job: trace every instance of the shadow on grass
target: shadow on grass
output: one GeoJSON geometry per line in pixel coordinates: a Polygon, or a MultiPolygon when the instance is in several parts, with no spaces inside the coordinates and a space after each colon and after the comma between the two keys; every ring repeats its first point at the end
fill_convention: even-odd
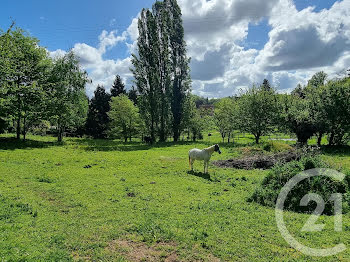
{"type": "Polygon", "coordinates": [[[61,143],[55,142],[40,141],[32,140],[17,140],[16,138],[8,137],[1,137],[0,140],[0,150],[6,150],[25,149],[44,148],[48,148],[48,147],[61,145],[61,143]]]}
{"type": "Polygon", "coordinates": [[[149,150],[155,148],[166,148],[171,147],[177,145],[181,146],[182,145],[202,144],[204,149],[205,148],[212,144],[210,144],[206,141],[193,142],[189,141],[169,142],[159,142],[152,145],[147,144],[140,142],[124,142],[115,140],[91,139],[81,139],[73,141],[78,144],[87,151],[130,151],[149,150]]]}
{"type": "MultiPolygon", "coordinates": [[[[30,149],[33,148],[45,148],[53,146],[68,145],[74,144],[80,146],[82,150],[91,151],[132,151],[149,150],[155,148],[167,148],[175,146],[192,145],[201,149],[206,148],[215,144],[215,142],[205,141],[181,141],[175,142],[171,141],[165,142],[159,142],[152,145],[147,144],[139,141],[131,142],[124,142],[116,140],[82,138],[84,139],[65,138],[63,143],[56,142],[42,141],[33,140],[29,139],[25,140],[18,140],[12,137],[0,137],[0,150],[30,149]]],[[[248,143],[218,143],[220,147],[227,148],[233,148],[237,147],[248,146],[254,143],[249,141],[248,143]]]]}
{"type": "Polygon", "coordinates": [[[321,150],[323,150],[321,151],[327,155],[338,156],[350,156],[350,147],[349,145],[343,146],[322,146],[321,150]]]}
{"type": "Polygon", "coordinates": [[[202,178],[212,182],[213,181],[210,176],[210,175],[205,173],[192,171],[188,171],[187,174],[188,174],[202,178]]]}

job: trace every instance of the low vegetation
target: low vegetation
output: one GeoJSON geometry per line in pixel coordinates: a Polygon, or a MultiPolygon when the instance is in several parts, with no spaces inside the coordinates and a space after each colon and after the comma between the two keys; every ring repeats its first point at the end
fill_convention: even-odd
{"type": "MultiPolygon", "coordinates": [[[[202,174],[202,163],[195,163],[195,173],[189,173],[187,151],[193,147],[202,148],[221,141],[221,134],[212,131],[212,136],[201,142],[158,143],[152,146],[137,142],[124,143],[116,140],[100,140],[67,138],[64,143],[57,143],[55,137],[28,136],[27,141],[18,141],[9,135],[1,137],[0,150],[0,207],[0,261],[97,261],[127,261],[147,258],[162,261],[173,258],[182,261],[217,261],[221,260],[250,261],[270,261],[293,260],[324,261],[344,260],[350,255],[348,250],[334,257],[312,259],[290,248],[278,232],[274,218],[274,208],[248,201],[270,171],[257,169],[250,170],[224,169],[209,165],[209,175],[202,174]]],[[[350,220],[347,215],[343,217],[343,232],[333,232],[333,217],[322,216],[322,223],[326,224],[325,231],[313,234],[299,231],[310,216],[293,212],[285,212],[285,219],[289,229],[304,244],[320,247],[342,242],[346,245],[350,244],[349,227],[350,220]]],[[[247,135],[236,140],[236,145],[220,144],[223,155],[214,154],[213,159],[241,157],[254,142],[255,137],[247,135]]],[[[348,147],[335,149],[325,148],[321,158],[337,167],[350,168],[350,151],[348,147]]],[[[269,137],[262,137],[263,144],[269,137]]],[[[317,142],[314,138],[311,143],[317,142]]]]}
{"type": "MultiPolygon", "coordinates": [[[[305,155],[299,160],[284,164],[279,164],[274,167],[263,180],[261,184],[252,195],[249,199],[249,201],[253,201],[266,206],[275,207],[276,205],[277,198],[282,189],[290,179],[304,171],[319,168],[330,168],[330,166],[321,159],[320,156],[305,155]]],[[[342,181],[338,181],[332,178],[324,176],[319,176],[311,177],[300,182],[289,194],[286,199],[284,206],[285,209],[297,212],[305,212],[309,213],[314,211],[316,207],[316,202],[305,207],[300,205],[300,200],[306,195],[310,193],[315,193],[319,195],[324,199],[330,199],[332,194],[337,193],[344,194],[343,211],[345,213],[349,212],[350,196],[349,198],[350,178],[350,174],[347,174],[346,178],[342,181]]],[[[328,200],[325,205],[324,213],[329,215],[334,214],[334,203],[328,200]]]]}

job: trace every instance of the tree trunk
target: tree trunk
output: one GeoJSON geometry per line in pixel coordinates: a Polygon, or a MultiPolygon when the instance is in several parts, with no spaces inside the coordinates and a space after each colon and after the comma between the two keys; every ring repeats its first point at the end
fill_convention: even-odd
{"type": "Polygon", "coordinates": [[[152,117],[151,124],[151,140],[150,144],[153,144],[155,140],[155,134],[154,125],[154,121],[152,117]]]}
{"type": "Polygon", "coordinates": [[[17,134],[16,138],[19,140],[20,139],[21,129],[20,125],[21,123],[21,119],[20,112],[17,117],[17,125],[16,130],[17,134]]]}
{"type": "Polygon", "coordinates": [[[19,93],[20,83],[18,79],[17,85],[18,89],[17,100],[18,106],[17,111],[18,109],[17,116],[17,137],[18,141],[20,139],[21,131],[21,98],[19,93]]]}
{"type": "Polygon", "coordinates": [[[317,143],[317,144],[320,148],[321,145],[323,134],[324,133],[319,133],[317,143]]]}
{"type": "Polygon", "coordinates": [[[330,146],[334,145],[334,141],[335,133],[333,132],[331,132],[329,139],[329,146],[330,146]]]}
{"type": "Polygon", "coordinates": [[[61,126],[60,121],[58,121],[58,142],[62,142],[63,140],[63,133],[64,129],[62,125],[61,126]]]}
{"type": "MultiPolygon", "coordinates": [[[[161,128],[160,132],[159,137],[160,142],[165,142],[165,124],[163,108],[162,108],[161,115],[162,113],[161,118],[161,128]]],[[[161,106],[163,107],[163,105],[161,106]]]]}
{"type": "Polygon", "coordinates": [[[24,117],[23,120],[23,139],[26,140],[26,131],[27,133],[26,126],[26,117],[24,117]]]}
{"type": "Polygon", "coordinates": [[[255,140],[256,144],[259,144],[260,139],[260,135],[255,135],[255,140]]]}
{"type": "Polygon", "coordinates": [[[174,132],[173,136],[174,142],[177,142],[179,140],[179,136],[180,136],[177,128],[174,128],[173,132],[174,132]]]}
{"type": "Polygon", "coordinates": [[[58,133],[58,142],[62,142],[63,140],[63,133],[61,129],[62,128],[59,128],[58,133]]]}

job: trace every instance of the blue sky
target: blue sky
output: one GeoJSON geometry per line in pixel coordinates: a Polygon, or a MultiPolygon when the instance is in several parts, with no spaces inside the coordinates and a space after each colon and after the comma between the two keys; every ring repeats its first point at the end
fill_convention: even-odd
{"type": "MultiPolygon", "coordinates": [[[[350,66],[349,42],[350,34],[348,18],[350,14],[350,0],[335,1],[327,0],[252,0],[248,1],[232,0],[178,0],[183,13],[185,31],[188,48],[188,55],[192,57],[191,67],[194,93],[210,97],[220,97],[234,94],[243,89],[266,78],[270,80],[281,92],[288,92],[299,83],[305,83],[310,76],[319,70],[325,70],[331,77],[344,68],[350,66]],[[329,53],[324,59],[317,58],[322,55],[329,53]]],[[[108,90],[115,74],[120,74],[129,88],[132,83],[132,75],[129,70],[130,65],[130,53],[135,51],[135,41],[137,37],[137,16],[141,9],[151,7],[154,0],[141,0],[115,1],[110,0],[96,1],[65,0],[59,1],[38,0],[34,1],[20,0],[2,0],[0,12],[0,28],[6,31],[12,19],[16,21],[16,25],[26,30],[41,41],[41,45],[46,47],[53,55],[59,55],[72,48],[81,59],[82,65],[90,74],[94,83],[87,88],[90,96],[97,84],[104,84],[108,90]]]]}
{"type": "MultiPolygon", "coordinates": [[[[98,37],[103,29],[123,31],[127,29],[133,19],[143,7],[152,7],[153,0],[130,0],[126,1],[104,0],[100,1],[90,0],[86,1],[74,0],[75,1],[67,0],[56,1],[40,0],[31,1],[25,0],[2,0],[0,12],[0,27],[5,30],[11,23],[11,18],[16,21],[16,25],[28,31],[34,36],[40,39],[42,45],[51,50],[61,49],[66,50],[73,48],[75,43],[85,43],[95,47],[98,43],[98,37]]],[[[126,56],[127,49],[125,45],[120,45],[107,54],[110,56],[126,56]]]]}

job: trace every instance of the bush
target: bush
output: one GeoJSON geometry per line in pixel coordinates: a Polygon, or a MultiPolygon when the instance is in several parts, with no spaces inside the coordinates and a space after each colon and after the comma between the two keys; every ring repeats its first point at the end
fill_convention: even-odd
{"type": "MultiPolygon", "coordinates": [[[[318,176],[307,178],[296,185],[289,193],[284,204],[284,209],[304,213],[312,213],[316,207],[316,202],[309,202],[309,206],[305,207],[300,206],[300,200],[306,195],[310,193],[315,193],[321,196],[325,201],[325,209],[323,213],[327,215],[330,215],[334,213],[334,203],[329,200],[333,193],[343,193],[343,211],[344,213],[348,212],[348,205],[350,202],[349,193],[350,175],[347,175],[345,179],[341,182],[325,176],[318,176]]],[[[265,206],[275,207],[278,196],[283,186],[292,178],[303,171],[316,168],[330,168],[327,164],[321,160],[320,156],[304,156],[298,161],[293,161],[284,165],[276,165],[264,179],[260,185],[248,200],[250,202],[256,202],[265,206]]]]}

